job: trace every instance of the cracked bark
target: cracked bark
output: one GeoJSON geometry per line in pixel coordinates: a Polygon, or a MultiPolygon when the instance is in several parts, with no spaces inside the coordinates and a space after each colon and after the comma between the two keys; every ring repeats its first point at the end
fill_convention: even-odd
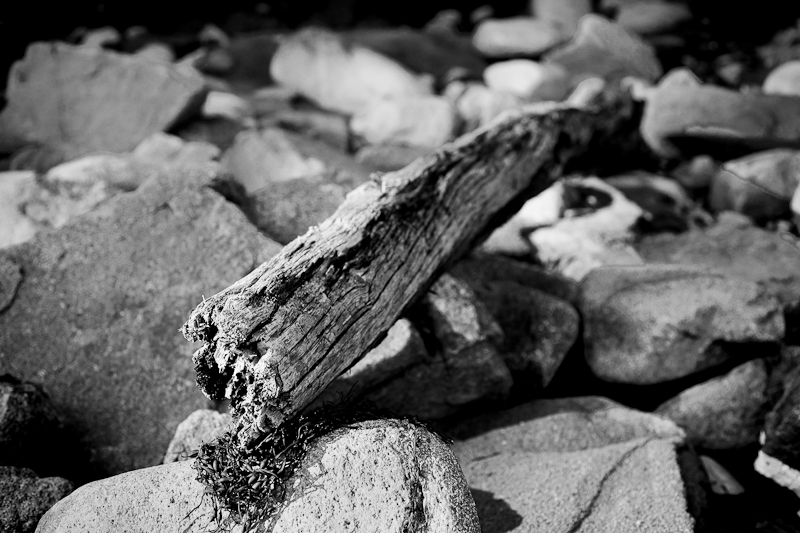
{"type": "Polygon", "coordinates": [[[633,107],[628,95],[612,90],[592,109],[575,109],[562,104],[543,104],[526,109],[464,136],[399,171],[376,178],[353,191],[332,216],[286,246],[282,252],[228,288],[197,306],[182,330],[187,339],[204,343],[194,356],[198,385],[212,399],[230,398],[243,440],[298,413],[329,383],[374,346],[408,306],[417,300],[449,264],[475,246],[493,229],[509,218],[525,201],[551,185],[576,158],[598,154],[610,139],[619,144],[634,130],[633,107]]]}

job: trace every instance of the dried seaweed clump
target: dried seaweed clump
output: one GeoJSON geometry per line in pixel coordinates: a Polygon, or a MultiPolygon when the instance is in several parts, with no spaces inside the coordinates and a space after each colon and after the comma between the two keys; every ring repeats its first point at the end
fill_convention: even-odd
{"type": "MultiPolygon", "coordinates": [[[[240,447],[236,429],[231,429],[216,440],[202,445],[197,454],[194,466],[198,473],[197,480],[205,485],[207,495],[211,496],[217,530],[238,524],[242,525],[245,532],[263,530],[287,496],[287,484],[311,447],[317,439],[335,430],[365,421],[379,419],[400,419],[422,427],[429,431],[436,432],[425,423],[412,417],[399,417],[388,411],[376,407],[371,402],[363,401],[356,403],[345,401],[338,404],[328,404],[308,414],[301,415],[274,428],[248,443],[247,447],[240,447]]],[[[439,435],[446,442],[451,442],[448,437],[439,435]]]]}

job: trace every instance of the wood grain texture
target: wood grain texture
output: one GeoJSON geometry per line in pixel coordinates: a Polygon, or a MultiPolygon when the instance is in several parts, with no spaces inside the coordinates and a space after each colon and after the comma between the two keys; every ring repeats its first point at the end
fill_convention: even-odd
{"type": "Polygon", "coordinates": [[[560,104],[536,104],[462,137],[401,170],[376,178],[353,191],[331,217],[287,245],[282,252],[225,290],[201,303],[182,329],[187,339],[205,343],[194,355],[198,384],[210,398],[230,398],[242,431],[264,429],[296,414],[336,377],[374,346],[409,305],[421,296],[446,266],[480,242],[491,230],[511,216],[525,200],[547,188],[561,175],[565,164],[595,149],[616,134],[631,131],[633,108],[628,97],[617,92],[589,111],[560,104]]]}

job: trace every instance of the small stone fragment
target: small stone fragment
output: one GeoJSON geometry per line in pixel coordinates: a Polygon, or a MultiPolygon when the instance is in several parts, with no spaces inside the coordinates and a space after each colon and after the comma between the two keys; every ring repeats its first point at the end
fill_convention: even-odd
{"type": "Polygon", "coordinates": [[[39,478],[31,469],[6,466],[0,466],[0,532],[34,533],[42,516],[57,502],[68,495],[73,489],[72,483],[63,478],[55,477],[39,478]]]}
{"type": "Polygon", "coordinates": [[[472,41],[475,47],[487,57],[498,58],[513,56],[537,56],[559,44],[564,40],[560,27],[555,22],[529,17],[515,17],[502,19],[488,19],[481,22],[476,28],[472,41]]]}
{"type": "Polygon", "coordinates": [[[486,84],[490,89],[506,92],[526,101],[559,101],[565,97],[569,90],[569,81],[565,70],[557,65],[548,65],[525,59],[516,59],[495,63],[486,68],[483,75],[486,84]]]}
{"type": "Polygon", "coordinates": [[[724,375],[712,379],[687,389],[658,407],[654,412],[672,420],[685,431],[688,441],[701,448],[711,450],[722,450],[742,448],[757,443],[766,412],[767,392],[767,371],[764,361],[757,359],[740,365],[724,375]]]}
{"type": "Polygon", "coordinates": [[[530,0],[530,9],[532,14],[537,18],[551,22],[558,25],[566,38],[571,37],[578,29],[582,18],[586,15],[592,13],[592,4],[591,0],[530,0]]]}
{"type": "Polygon", "coordinates": [[[201,409],[192,413],[182,422],[177,427],[174,436],[167,449],[163,462],[165,464],[189,459],[191,454],[197,451],[203,443],[211,442],[224,432],[232,422],[231,414],[221,413],[208,409],[201,409]]]}
{"type": "Polygon", "coordinates": [[[800,96],[800,60],[793,60],[784,63],[772,70],[764,81],[762,87],[763,92],[767,94],[778,94],[790,96],[800,96]]]}
{"type": "Polygon", "coordinates": [[[684,22],[691,19],[692,15],[688,6],[682,3],[659,0],[649,0],[647,1],[626,3],[620,7],[616,18],[617,23],[627,30],[639,34],[652,34],[667,31],[684,22]]]}
{"type": "Polygon", "coordinates": [[[459,113],[465,124],[464,129],[470,131],[478,127],[486,125],[503,112],[520,107],[523,103],[519,98],[510,92],[491,89],[482,84],[476,83],[468,86],[458,98],[456,104],[459,113]]]}
{"type": "Polygon", "coordinates": [[[459,123],[455,107],[449,99],[438,96],[417,96],[377,100],[366,106],[352,117],[350,125],[351,132],[369,144],[393,144],[431,148],[436,148],[448,141],[456,133],[459,123]]]}
{"type": "Polygon", "coordinates": [[[380,145],[371,145],[365,146],[358,151],[355,156],[355,160],[359,163],[382,172],[388,172],[398,170],[410,164],[417,159],[433,153],[431,148],[415,146],[407,146],[392,144],[382,144],[380,145]]]}
{"type": "Polygon", "coordinates": [[[705,455],[700,455],[699,457],[708,476],[711,485],[711,489],[715,494],[726,495],[738,495],[744,493],[744,488],[731,473],[716,461],[710,457],[705,455]]]}
{"type": "Polygon", "coordinates": [[[12,171],[8,172],[0,172],[0,249],[28,241],[36,234],[38,227],[29,217],[25,216],[22,208],[27,201],[32,198],[38,189],[35,173],[30,171],[12,171]]]}
{"type": "MultiPolygon", "coordinates": [[[[662,68],[652,47],[624,29],[621,25],[612,22],[598,15],[588,14],[581,19],[579,28],[572,41],[546,55],[545,62],[559,64],[569,73],[573,86],[586,78],[597,77],[607,80],[619,80],[630,75],[653,83],[662,75],[662,68]]],[[[557,0],[550,3],[556,4],[557,0]]]]}
{"type": "Polygon", "coordinates": [[[693,204],[688,194],[678,182],[672,179],[644,172],[634,172],[634,173],[606,178],[605,182],[623,193],[627,199],[637,204],[643,211],[640,228],[649,232],[658,232],[667,231],[680,232],[688,229],[688,216],[693,204]]]}
{"type": "Polygon", "coordinates": [[[402,66],[389,58],[359,45],[345,46],[340,37],[326,30],[309,28],[283,38],[270,64],[270,72],[275,80],[314,101],[323,108],[347,114],[356,113],[375,100],[408,96],[420,96],[432,93],[428,85],[402,66]]]}
{"type": "Polygon", "coordinates": [[[244,99],[234,94],[220,91],[210,91],[207,95],[201,111],[203,116],[207,118],[215,118],[220,117],[239,122],[246,123],[253,117],[254,111],[249,103],[244,99]]]}
{"type": "Polygon", "coordinates": [[[718,342],[778,342],[783,338],[785,327],[782,309],[777,299],[756,283],[690,267],[649,264],[644,266],[608,267],[591,271],[582,283],[583,297],[584,336],[587,361],[595,375],[606,381],[634,384],[653,384],[683,377],[720,364],[730,358],[718,342]]]}

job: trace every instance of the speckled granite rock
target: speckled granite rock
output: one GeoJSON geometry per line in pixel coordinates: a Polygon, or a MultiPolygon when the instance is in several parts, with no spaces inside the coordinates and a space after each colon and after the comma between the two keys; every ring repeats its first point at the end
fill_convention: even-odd
{"type": "Polygon", "coordinates": [[[72,483],[62,478],[53,477],[39,478],[32,470],[6,466],[0,466],[0,531],[4,532],[27,533],[33,533],[40,519],[46,511],[72,491],[73,487],[72,483]]]}

